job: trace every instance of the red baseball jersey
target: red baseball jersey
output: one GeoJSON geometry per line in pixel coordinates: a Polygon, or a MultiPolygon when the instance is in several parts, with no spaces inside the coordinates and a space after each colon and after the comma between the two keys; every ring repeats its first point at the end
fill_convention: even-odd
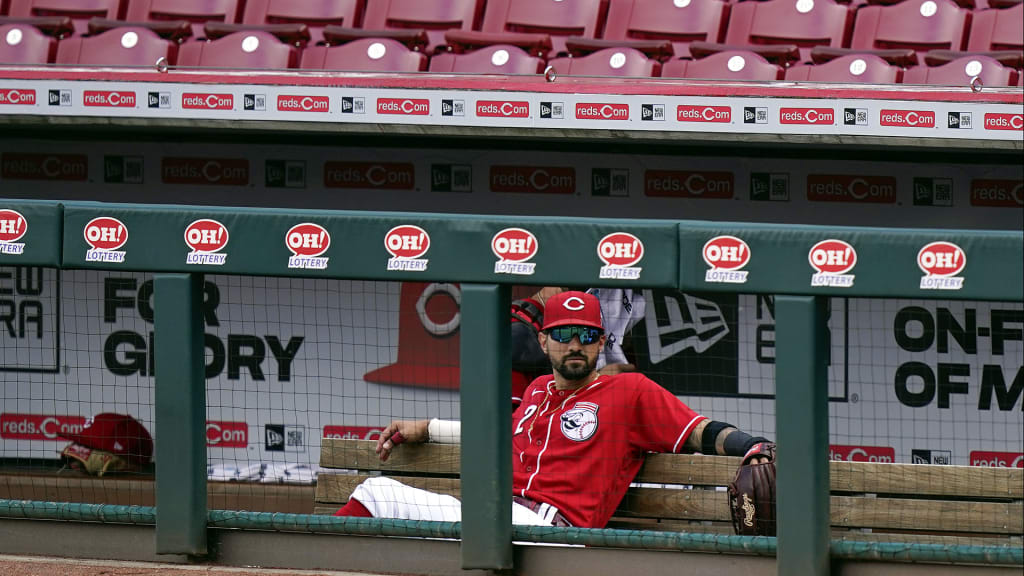
{"type": "Polygon", "coordinates": [[[638,372],[601,377],[592,383],[574,391],[557,390],[551,375],[535,379],[525,391],[522,403],[513,415],[513,480],[514,494],[556,507],[574,526],[601,528],[605,526],[641,466],[645,452],[680,452],[693,428],[705,418],[653,381],[638,372]]]}

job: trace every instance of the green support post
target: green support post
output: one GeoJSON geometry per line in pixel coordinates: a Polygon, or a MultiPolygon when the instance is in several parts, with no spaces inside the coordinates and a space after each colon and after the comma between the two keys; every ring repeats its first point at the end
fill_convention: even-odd
{"type": "Polygon", "coordinates": [[[511,399],[509,348],[510,342],[509,318],[510,292],[508,286],[489,284],[461,284],[461,320],[460,375],[462,436],[461,442],[462,514],[462,568],[499,570],[512,568],[512,538],[511,399]]]}
{"type": "Polygon", "coordinates": [[[207,551],[207,503],[205,425],[206,414],[204,328],[202,313],[204,279],[202,274],[156,274],[154,280],[155,400],[156,510],[156,553],[164,554],[206,555],[207,551]]]}
{"type": "Polygon", "coordinates": [[[803,576],[825,576],[829,575],[830,487],[828,456],[828,418],[829,414],[827,369],[830,351],[828,346],[826,298],[821,296],[776,296],[775,301],[776,396],[776,439],[779,446],[777,477],[777,512],[778,518],[777,565],[779,574],[799,574],[803,576]]]}

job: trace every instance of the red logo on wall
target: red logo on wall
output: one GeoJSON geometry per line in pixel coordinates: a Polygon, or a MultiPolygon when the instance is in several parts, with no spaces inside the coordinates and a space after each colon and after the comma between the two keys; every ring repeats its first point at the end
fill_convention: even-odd
{"type": "Polygon", "coordinates": [[[311,112],[318,112],[325,113],[329,111],[329,97],[325,96],[309,96],[287,95],[278,95],[277,104],[278,111],[311,112]]]}
{"type": "Polygon", "coordinates": [[[184,93],[182,96],[182,109],[215,110],[233,110],[233,94],[190,93],[184,93]]]}
{"type": "Polygon", "coordinates": [[[780,123],[786,125],[830,125],[834,124],[835,116],[834,108],[780,108],[780,123]]]}
{"type": "Polygon", "coordinates": [[[630,233],[618,232],[607,235],[599,241],[597,249],[599,258],[608,266],[627,267],[637,263],[644,257],[644,245],[637,237],[630,233]]]}
{"type": "Polygon", "coordinates": [[[46,415],[6,413],[0,415],[0,438],[16,440],[47,440],[56,441],[63,440],[62,435],[80,433],[87,419],[81,416],[63,415],[46,415]]]}
{"type": "Polygon", "coordinates": [[[969,455],[970,465],[975,466],[1018,468],[1024,468],[1024,453],[1016,452],[971,451],[969,455]]]}
{"type": "Polygon", "coordinates": [[[728,106],[707,106],[679,105],[677,108],[677,121],[682,122],[702,122],[725,123],[731,122],[731,108],[728,106]]]}
{"type": "Polygon", "coordinates": [[[704,245],[702,254],[706,263],[714,270],[738,270],[746,266],[750,259],[750,250],[746,242],[739,238],[732,236],[718,236],[711,239],[704,245]]]}
{"type": "Polygon", "coordinates": [[[966,258],[964,251],[957,245],[949,242],[941,241],[928,244],[920,250],[917,259],[917,263],[920,269],[930,276],[945,277],[955,276],[965,268],[966,258]]]}
{"type": "Polygon", "coordinates": [[[384,114],[413,115],[429,115],[430,109],[429,99],[408,99],[386,98],[377,98],[377,114],[384,114]]]}
{"type": "Polygon", "coordinates": [[[524,262],[535,256],[539,247],[535,236],[527,230],[519,228],[507,228],[494,235],[491,244],[492,251],[501,261],[514,262],[524,262]]]}
{"type": "Polygon", "coordinates": [[[98,217],[87,223],[83,232],[86,242],[94,249],[107,251],[116,250],[125,244],[128,238],[128,229],[119,219],[108,217],[98,217]]]}
{"type": "Polygon", "coordinates": [[[984,126],[986,130],[1005,130],[1020,131],[1024,130],[1024,114],[986,113],[984,116],[984,126]]]}
{"type": "Polygon", "coordinates": [[[210,447],[233,448],[244,448],[248,446],[248,424],[244,422],[206,421],[206,445],[210,447]]]}
{"type": "Polygon", "coordinates": [[[857,254],[853,247],[845,241],[832,239],[820,242],[813,246],[809,253],[809,262],[814,269],[823,274],[843,274],[849,271],[857,264],[857,254]]]}
{"type": "Polygon", "coordinates": [[[496,117],[529,118],[529,102],[523,101],[493,101],[485,100],[483,101],[478,101],[476,107],[476,115],[479,117],[496,117]]]}
{"type": "Polygon", "coordinates": [[[886,176],[873,176],[818,174],[810,174],[807,178],[807,197],[810,201],[833,202],[888,203],[895,203],[897,199],[897,178],[886,176]]]}
{"type": "Polygon", "coordinates": [[[895,462],[895,450],[890,447],[868,446],[831,445],[829,456],[830,460],[858,462],[876,462],[891,463],[895,462]]]}
{"type": "Polygon", "coordinates": [[[586,120],[629,120],[629,108],[628,104],[603,103],[576,103],[576,118],[586,120]]]}
{"type": "Polygon", "coordinates": [[[923,111],[891,110],[883,109],[880,113],[880,126],[926,128],[935,128],[935,115],[934,111],[923,111]]]}
{"type": "Polygon", "coordinates": [[[31,89],[0,89],[0,105],[34,105],[36,102],[35,90],[31,89]]]}
{"type": "Polygon", "coordinates": [[[207,219],[201,219],[193,222],[187,227],[184,234],[185,242],[196,253],[214,253],[219,251],[227,245],[229,238],[228,230],[223,224],[215,220],[207,219]]]}
{"type": "Polygon", "coordinates": [[[136,103],[136,94],[133,92],[87,90],[83,92],[83,104],[88,107],[115,107],[120,108],[131,107],[135,107],[136,103]]]}
{"type": "Polygon", "coordinates": [[[490,167],[489,178],[491,190],[495,192],[559,194],[573,194],[576,190],[575,169],[571,167],[546,167],[524,166],[494,165],[490,167]]]}
{"type": "Polygon", "coordinates": [[[314,223],[303,223],[294,226],[287,232],[285,238],[287,248],[296,256],[316,257],[326,252],[330,245],[330,234],[321,226],[314,223]]]}
{"type": "Polygon", "coordinates": [[[85,155],[69,154],[3,153],[0,157],[0,174],[4,179],[19,180],[83,181],[88,180],[88,160],[85,155]]]}
{"type": "Polygon", "coordinates": [[[326,425],[323,429],[323,438],[375,440],[379,438],[382,428],[365,426],[350,426],[326,425]]]}
{"type": "Polygon", "coordinates": [[[430,237],[422,228],[412,225],[402,225],[390,229],[385,237],[385,248],[393,257],[407,259],[417,258],[423,255],[430,249],[430,237]]]}
{"type": "Polygon", "coordinates": [[[647,170],[644,174],[644,187],[646,196],[655,197],[679,197],[702,198],[732,198],[734,191],[734,176],[732,172],[706,172],[662,170],[647,170]]]}
{"type": "Polygon", "coordinates": [[[977,179],[970,182],[970,200],[972,206],[1005,207],[1018,207],[1024,204],[1024,180],[1003,180],[977,179]]]}
{"type": "Polygon", "coordinates": [[[415,169],[412,163],[334,162],[324,162],[324,186],[331,188],[372,189],[413,190],[415,186],[415,169]]]}
{"type": "Polygon", "coordinates": [[[161,174],[163,183],[176,184],[227,186],[243,186],[249,184],[249,160],[241,158],[205,158],[183,157],[163,157],[161,163],[161,174]]]}
{"type": "MultiPolygon", "coordinates": [[[[4,209],[0,211],[0,243],[12,243],[22,238],[27,231],[27,221],[22,214],[16,211],[8,209],[4,209]]],[[[3,248],[0,248],[1,253],[3,248]]]]}

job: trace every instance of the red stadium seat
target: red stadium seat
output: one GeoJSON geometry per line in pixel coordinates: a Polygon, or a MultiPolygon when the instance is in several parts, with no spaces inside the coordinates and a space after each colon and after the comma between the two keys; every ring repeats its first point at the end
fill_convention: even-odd
{"type": "Polygon", "coordinates": [[[610,0],[606,26],[602,38],[611,41],[668,40],[672,42],[674,58],[690,57],[688,43],[696,41],[717,43],[723,41],[729,14],[730,4],[722,0],[610,0]]]}
{"type": "Polygon", "coordinates": [[[884,84],[899,83],[903,76],[903,70],[878,56],[871,54],[849,54],[824,63],[811,65],[803,64],[796,65],[786,70],[785,75],[785,81],[806,81],[819,82],[884,84]]]}
{"type": "Polygon", "coordinates": [[[235,68],[276,69],[295,68],[298,62],[298,51],[294,46],[284,43],[269,33],[258,31],[240,31],[212,41],[187,42],[180,47],[177,65],[185,67],[189,66],[235,68]]]}
{"type": "Polygon", "coordinates": [[[919,62],[923,62],[923,53],[929,50],[964,50],[971,13],[950,0],[905,0],[898,4],[887,6],[872,5],[863,7],[857,12],[850,47],[857,50],[866,50],[900,48],[910,48],[918,52],[919,62]]]}
{"type": "Polygon", "coordinates": [[[499,44],[485,47],[468,53],[458,54],[449,52],[434,55],[430,60],[429,71],[438,72],[470,73],[511,75],[516,74],[536,74],[543,71],[545,64],[542,59],[531,56],[525,51],[515,46],[499,44]]]}
{"type": "Polygon", "coordinates": [[[365,72],[373,71],[386,72],[410,72],[425,71],[427,67],[427,58],[423,53],[412,51],[400,42],[387,38],[364,38],[349,42],[340,46],[319,46],[307,48],[302,55],[301,68],[307,69],[352,71],[365,72]]]}
{"type": "Polygon", "coordinates": [[[783,78],[784,69],[780,66],[772,63],[755,53],[741,50],[733,50],[716,53],[698,60],[675,60],[665,63],[662,69],[661,77],[748,81],[768,81],[779,80],[783,78]]]}
{"type": "Polygon", "coordinates": [[[242,0],[128,0],[125,20],[132,21],[185,20],[192,23],[192,38],[204,38],[203,26],[207,22],[238,23],[239,13],[239,5],[242,0]]]}
{"type": "Polygon", "coordinates": [[[570,36],[581,36],[585,38],[598,38],[604,25],[607,9],[607,0],[488,0],[481,29],[481,31],[489,35],[491,43],[503,43],[502,35],[506,33],[529,33],[550,35],[552,42],[552,56],[568,55],[564,40],[570,36]]]}
{"type": "Polygon", "coordinates": [[[974,55],[959,58],[947,64],[935,67],[919,66],[907,70],[904,75],[903,84],[919,84],[953,86],[970,86],[974,77],[978,77],[983,86],[1012,86],[1017,83],[1019,74],[1016,70],[1004,66],[994,59],[984,55],[974,55]]]}
{"type": "Polygon", "coordinates": [[[161,57],[170,65],[175,65],[178,47],[176,43],[163,39],[151,30],[139,27],[124,27],[112,29],[98,35],[65,39],[59,43],[56,60],[57,64],[100,66],[154,66],[161,57]]]}
{"type": "Polygon", "coordinates": [[[548,63],[560,75],[630,77],[638,77],[657,76],[661,68],[661,63],[648,57],[637,49],[625,48],[606,48],[583,57],[564,57],[552,59],[548,63]]]}
{"type": "Polygon", "coordinates": [[[1020,51],[1024,50],[1024,3],[1020,3],[1010,8],[982,10],[974,13],[967,46],[968,51],[996,51],[1009,50],[1020,51]]]}
{"type": "Polygon", "coordinates": [[[247,0],[241,21],[245,25],[259,26],[289,24],[305,24],[308,28],[310,36],[310,43],[315,44],[323,41],[322,28],[327,25],[333,25],[349,27],[357,27],[362,17],[363,0],[321,0],[300,2],[295,0],[247,0]]]}
{"type": "Polygon", "coordinates": [[[851,9],[832,0],[770,0],[763,2],[740,2],[733,7],[725,37],[724,43],[733,47],[783,44],[796,45],[800,51],[800,60],[804,62],[810,61],[810,51],[814,46],[845,47],[853,20],[851,9]]]}
{"type": "Polygon", "coordinates": [[[116,19],[122,18],[123,10],[121,0],[11,0],[8,15],[15,18],[43,17],[54,16],[67,16],[71,18],[75,29],[75,35],[81,35],[86,33],[88,20],[94,17],[116,19]]]}
{"type": "Polygon", "coordinates": [[[44,34],[34,27],[23,24],[2,24],[0,28],[0,64],[45,64],[53,62],[57,43],[55,38],[44,34]]]}
{"type": "Polygon", "coordinates": [[[422,29],[427,31],[428,39],[427,53],[431,54],[443,47],[446,43],[444,37],[446,31],[458,29],[467,31],[477,29],[482,15],[484,0],[368,0],[362,28],[369,30],[413,29],[422,29]]]}

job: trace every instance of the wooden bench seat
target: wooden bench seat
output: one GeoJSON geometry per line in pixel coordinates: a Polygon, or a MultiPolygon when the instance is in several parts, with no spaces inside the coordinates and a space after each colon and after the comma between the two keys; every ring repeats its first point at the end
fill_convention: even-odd
{"type": "MultiPolygon", "coordinates": [[[[144,506],[155,506],[155,478],[150,474],[112,475],[98,478],[73,471],[36,470],[32,471],[0,471],[0,499],[144,506]]],[[[305,485],[266,484],[242,482],[207,482],[207,503],[209,509],[307,514],[313,511],[313,486],[305,485]]]]}
{"type": "MultiPolygon", "coordinates": [[[[831,461],[831,522],[835,538],[956,544],[1021,545],[1024,525],[1024,469],[849,462],[831,461]]],[[[608,527],[732,533],[727,494],[719,488],[728,485],[738,464],[739,458],[695,455],[650,454],[619,507],[608,527]]],[[[459,497],[459,446],[435,444],[403,445],[396,449],[387,463],[381,463],[374,452],[375,441],[336,439],[322,440],[320,468],[346,471],[341,473],[320,473],[315,493],[314,513],[332,513],[345,503],[355,486],[371,475],[383,474],[410,485],[459,497]]]]}

